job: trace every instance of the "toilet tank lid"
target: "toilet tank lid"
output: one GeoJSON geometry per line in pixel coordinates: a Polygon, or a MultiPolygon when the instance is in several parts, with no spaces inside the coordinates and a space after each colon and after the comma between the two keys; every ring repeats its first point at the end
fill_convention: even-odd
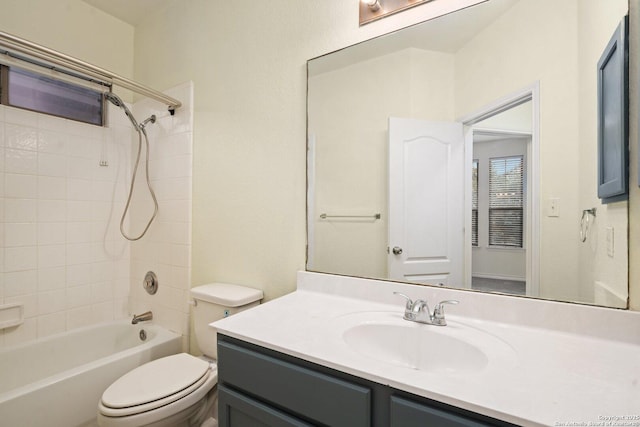
{"type": "Polygon", "coordinates": [[[191,294],[194,299],[229,307],[237,307],[255,302],[263,298],[263,292],[260,290],[239,285],[220,283],[212,283],[198,286],[191,289],[191,294]]]}

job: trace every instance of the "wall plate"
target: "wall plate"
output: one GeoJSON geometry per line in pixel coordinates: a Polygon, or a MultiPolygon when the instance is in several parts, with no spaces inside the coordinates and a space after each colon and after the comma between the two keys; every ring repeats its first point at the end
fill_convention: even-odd
{"type": "Polygon", "coordinates": [[[156,274],[152,271],[148,271],[145,276],[143,283],[143,286],[146,291],[151,295],[153,295],[157,292],[158,288],[158,280],[156,274]]]}

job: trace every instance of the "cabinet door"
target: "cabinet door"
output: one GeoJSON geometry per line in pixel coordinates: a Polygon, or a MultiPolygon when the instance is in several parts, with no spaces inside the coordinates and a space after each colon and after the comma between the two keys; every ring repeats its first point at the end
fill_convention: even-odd
{"type": "Polygon", "coordinates": [[[219,384],[228,386],[242,393],[249,394],[272,407],[285,408],[290,413],[323,425],[335,427],[371,427],[371,389],[324,373],[283,360],[280,356],[265,354],[264,350],[249,347],[221,335],[218,338],[218,362],[219,384]]]}
{"type": "Polygon", "coordinates": [[[219,386],[219,415],[218,419],[220,427],[311,427],[311,425],[290,416],[269,406],[229,389],[224,386],[219,386]]]}
{"type": "Polygon", "coordinates": [[[415,402],[395,396],[391,396],[390,421],[390,427],[482,427],[502,425],[503,424],[495,424],[489,421],[482,421],[470,418],[464,415],[458,414],[447,410],[426,405],[415,402]]]}
{"type": "Polygon", "coordinates": [[[625,198],[628,190],[628,97],[628,56],[627,33],[627,18],[626,16],[617,28],[598,62],[598,196],[605,203],[625,198]]]}

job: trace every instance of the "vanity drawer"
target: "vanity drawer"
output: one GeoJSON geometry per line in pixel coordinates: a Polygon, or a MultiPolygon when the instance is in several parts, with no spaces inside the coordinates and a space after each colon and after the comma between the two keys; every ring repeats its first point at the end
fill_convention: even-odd
{"type": "Polygon", "coordinates": [[[511,424],[492,419],[476,414],[472,414],[462,410],[451,407],[439,407],[425,403],[410,400],[396,396],[391,396],[390,403],[390,427],[426,427],[430,426],[439,427],[481,427],[512,426],[511,424]]]}
{"type": "Polygon", "coordinates": [[[251,398],[260,401],[301,419],[314,423],[334,426],[357,427],[371,426],[371,389],[290,363],[230,342],[219,336],[218,349],[219,382],[222,386],[238,391],[251,398]]]}
{"type": "Polygon", "coordinates": [[[219,408],[219,415],[218,420],[221,425],[232,427],[244,427],[248,426],[259,427],[268,427],[272,426],[285,427],[312,427],[312,424],[305,423],[271,407],[235,391],[231,390],[224,386],[219,386],[218,402],[219,408]]]}

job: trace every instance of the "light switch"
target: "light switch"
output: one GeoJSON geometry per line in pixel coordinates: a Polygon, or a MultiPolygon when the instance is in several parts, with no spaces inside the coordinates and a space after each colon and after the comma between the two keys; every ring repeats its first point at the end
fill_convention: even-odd
{"type": "Polygon", "coordinates": [[[547,216],[550,217],[559,217],[559,198],[550,198],[549,200],[547,216]]]}
{"type": "Polygon", "coordinates": [[[607,255],[610,257],[614,257],[614,228],[612,227],[606,227],[606,241],[607,255]]]}

